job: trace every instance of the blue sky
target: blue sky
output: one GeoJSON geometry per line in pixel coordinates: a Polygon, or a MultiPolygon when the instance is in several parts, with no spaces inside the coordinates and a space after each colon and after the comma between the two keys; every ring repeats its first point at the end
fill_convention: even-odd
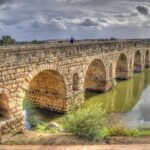
{"type": "Polygon", "coordinates": [[[150,0],[0,0],[0,35],[10,35],[19,41],[26,41],[36,39],[42,40],[45,39],[60,39],[69,38],[72,36],[77,39],[94,38],[108,38],[112,37],[119,38],[150,38],[150,0]]]}

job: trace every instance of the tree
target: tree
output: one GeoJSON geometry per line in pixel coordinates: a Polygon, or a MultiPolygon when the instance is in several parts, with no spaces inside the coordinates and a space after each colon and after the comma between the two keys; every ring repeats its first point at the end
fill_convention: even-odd
{"type": "Polygon", "coordinates": [[[14,39],[9,35],[5,35],[1,37],[3,38],[0,40],[0,45],[14,45],[16,43],[15,39],[14,39]]]}
{"type": "Polygon", "coordinates": [[[0,38],[0,45],[3,45],[3,42],[0,38]]]}
{"type": "Polygon", "coordinates": [[[41,44],[45,42],[43,41],[39,41],[35,39],[30,43],[35,44],[41,44]]]}
{"type": "Polygon", "coordinates": [[[30,43],[34,44],[38,44],[38,40],[34,39],[36,40],[34,40],[30,43]]]}
{"type": "Polygon", "coordinates": [[[110,40],[118,40],[116,38],[112,37],[111,36],[110,40]]]}

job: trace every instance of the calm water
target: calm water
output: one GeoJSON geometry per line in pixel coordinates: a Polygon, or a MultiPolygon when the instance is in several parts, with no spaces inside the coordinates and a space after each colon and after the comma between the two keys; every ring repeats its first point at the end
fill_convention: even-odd
{"type": "MultiPolygon", "coordinates": [[[[123,120],[129,127],[134,128],[146,128],[150,127],[150,75],[150,69],[144,69],[146,70],[141,73],[135,74],[134,75],[130,80],[122,81],[118,81],[116,86],[111,90],[105,93],[100,94],[96,93],[87,93],[85,97],[86,98],[85,102],[84,107],[90,107],[94,105],[96,106],[97,104],[101,103],[103,108],[109,113],[114,112],[119,114],[123,120]]],[[[53,121],[59,122],[62,118],[62,114],[52,112],[35,108],[29,108],[24,111],[26,118],[26,119],[30,117],[41,120],[46,122],[53,121]]],[[[26,121],[26,127],[28,127],[29,129],[30,123],[26,121]]]]}

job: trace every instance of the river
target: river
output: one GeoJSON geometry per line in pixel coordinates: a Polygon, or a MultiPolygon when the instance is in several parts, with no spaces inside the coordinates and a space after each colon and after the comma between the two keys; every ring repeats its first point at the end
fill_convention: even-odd
{"type": "MultiPolygon", "coordinates": [[[[117,82],[116,86],[111,89],[111,90],[104,93],[92,93],[90,92],[86,93],[85,98],[85,102],[84,107],[90,107],[97,104],[101,103],[102,104],[102,108],[109,113],[117,113],[121,118],[127,125],[130,128],[149,128],[150,126],[150,69],[148,68],[143,71],[144,72],[134,74],[132,78],[128,80],[118,81],[117,82]]],[[[30,128],[30,118],[37,120],[46,122],[53,121],[59,122],[63,116],[63,114],[52,112],[47,110],[43,110],[35,107],[27,108],[29,109],[25,109],[24,113],[25,117],[25,127],[30,128]]]]}

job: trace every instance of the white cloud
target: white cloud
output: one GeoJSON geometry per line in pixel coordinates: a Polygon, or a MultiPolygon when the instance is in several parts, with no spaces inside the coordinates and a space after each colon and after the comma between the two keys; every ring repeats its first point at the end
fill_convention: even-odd
{"type": "Polygon", "coordinates": [[[67,0],[25,0],[2,0],[0,3],[0,30],[0,34],[10,34],[19,40],[24,40],[38,38],[40,39],[45,38],[66,38],[69,36],[76,36],[80,38],[101,37],[109,37],[113,36],[118,32],[114,32],[116,31],[120,32],[119,36],[122,37],[127,35],[130,37],[135,35],[139,35],[145,37],[150,29],[147,28],[150,26],[149,11],[150,7],[150,3],[146,0],[141,1],[137,0],[129,1],[131,0],[67,0]],[[134,33],[131,32],[131,28],[133,30],[134,27],[134,33]],[[146,28],[148,31],[144,32],[146,28]],[[140,32],[140,34],[136,33],[140,32]]]}
{"type": "Polygon", "coordinates": [[[84,3],[82,4],[92,1],[90,0],[58,0],[56,1],[61,2],[74,3],[84,3]]]}

